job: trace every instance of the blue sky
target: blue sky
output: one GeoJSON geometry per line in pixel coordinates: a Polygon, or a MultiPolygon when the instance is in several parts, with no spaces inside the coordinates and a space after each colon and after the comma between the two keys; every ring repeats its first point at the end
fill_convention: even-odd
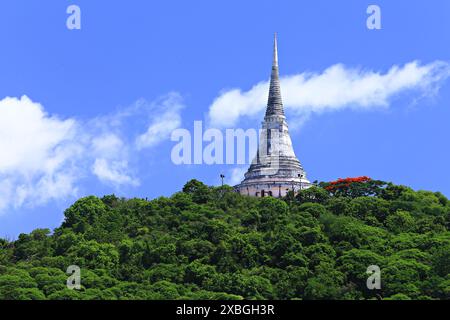
{"type": "Polygon", "coordinates": [[[58,227],[63,218],[63,210],[81,196],[111,194],[151,198],[176,192],[192,177],[212,185],[219,184],[222,171],[230,179],[235,165],[174,165],[169,157],[175,142],[170,142],[170,130],[179,127],[191,129],[196,119],[211,123],[233,111],[235,115],[227,127],[259,127],[264,112],[260,93],[270,74],[273,32],[278,32],[280,71],[285,80],[282,89],[295,150],[310,179],[324,181],[344,177],[365,175],[425,190],[440,191],[450,197],[450,150],[448,146],[448,122],[450,118],[450,91],[449,76],[450,48],[448,44],[450,2],[446,0],[424,1],[366,1],[360,0],[330,1],[153,1],[17,0],[0,2],[0,37],[3,44],[0,53],[0,118],[0,147],[0,236],[16,237],[20,233],[43,227],[58,227]],[[366,10],[369,4],[379,5],[382,13],[382,30],[367,30],[366,10]],[[67,7],[76,3],[81,9],[81,30],[66,29],[67,7]],[[213,105],[233,89],[238,93],[228,106],[213,105]],[[136,144],[141,136],[143,144],[136,144]]]}

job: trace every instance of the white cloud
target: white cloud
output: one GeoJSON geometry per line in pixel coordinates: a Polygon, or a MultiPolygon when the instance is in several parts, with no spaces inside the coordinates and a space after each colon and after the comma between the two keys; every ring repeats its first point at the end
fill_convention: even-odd
{"type": "Polygon", "coordinates": [[[0,101],[0,192],[0,210],[10,206],[18,207],[26,203],[43,203],[50,199],[68,196],[76,193],[74,163],[81,150],[74,139],[77,129],[77,123],[71,119],[64,120],[47,114],[41,105],[33,102],[25,96],[21,98],[6,98],[0,101]]]}
{"type": "Polygon", "coordinates": [[[181,124],[180,110],[184,107],[181,102],[181,98],[178,94],[172,93],[166,97],[164,101],[156,108],[158,116],[151,122],[146,131],[146,132],[140,135],[136,139],[136,148],[141,149],[157,146],[160,142],[169,138],[173,130],[179,128],[181,124]]]}
{"type": "Polygon", "coordinates": [[[138,158],[138,153],[144,149],[152,148],[169,138],[172,131],[181,125],[181,118],[180,113],[184,106],[180,95],[176,93],[171,93],[152,102],[141,99],[135,103],[112,114],[93,119],[89,125],[93,134],[91,153],[95,159],[91,172],[104,183],[114,185],[125,185],[137,186],[141,183],[136,177],[130,165],[130,160],[138,158]],[[141,123],[143,128],[137,128],[141,123]],[[129,133],[134,131],[134,135],[129,133]]]}
{"type": "Polygon", "coordinates": [[[101,155],[111,157],[115,156],[117,152],[123,149],[124,145],[123,141],[114,133],[109,132],[97,137],[92,138],[92,149],[96,155],[101,155]]]}
{"type": "Polygon", "coordinates": [[[93,172],[100,180],[118,185],[128,185],[137,186],[140,184],[138,179],[134,178],[125,173],[128,171],[128,161],[122,161],[110,160],[103,158],[96,158],[93,167],[93,172]]]}
{"type": "Polygon", "coordinates": [[[230,170],[230,177],[228,180],[228,184],[232,186],[239,184],[244,178],[244,174],[247,172],[248,168],[247,166],[243,167],[236,167],[230,170]]]}
{"type": "MultiPolygon", "coordinates": [[[[322,112],[347,108],[366,109],[381,107],[388,107],[392,98],[401,93],[413,90],[423,95],[431,95],[436,93],[443,81],[450,76],[450,65],[445,62],[437,61],[423,66],[419,62],[415,61],[401,67],[393,65],[387,73],[348,68],[341,64],[332,66],[321,73],[304,73],[281,78],[283,100],[286,109],[292,111],[298,115],[304,116],[314,112],[318,113],[322,112]]],[[[259,115],[264,109],[267,102],[268,81],[257,84],[248,91],[243,91],[236,89],[225,91],[216,98],[209,109],[209,116],[212,126],[219,127],[233,126],[242,117],[259,115]]]]}
{"type": "Polygon", "coordinates": [[[133,176],[129,167],[128,160],[130,156],[130,151],[123,140],[119,136],[118,134],[111,132],[109,128],[103,129],[106,132],[94,137],[91,141],[91,154],[94,160],[94,163],[92,167],[92,172],[98,179],[107,184],[118,186],[126,185],[137,186],[140,184],[139,180],[133,176]]]}
{"type": "Polygon", "coordinates": [[[135,144],[136,136],[143,137],[153,133],[155,137],[139,138],[147,149],[159,143],[168,135],[165,129],[181,125],[180,111],[182,106],[178,95],[172,94],[154,103],[148,103],[144,100],[140,100],[132,106],[118,111],[110,115],[98,117],[85,122],[73,119],[64,119],[48,114],[41,105],[24,96],[20,98],[6,98],[0,101],[0,213],[6,209],[40,205],[52,200],[78,196],[82,178],[95,177],[103,183],[118,188],[122,186],[139,186],[139,181],[136,177],[136,170],[130,164],[132,159],[134,165],[139,157],[139,151],[135,144]],[[156,129],[157,122],[150,119],[158,119],[162,113],[165,126],[160,129],[156,129]]]}

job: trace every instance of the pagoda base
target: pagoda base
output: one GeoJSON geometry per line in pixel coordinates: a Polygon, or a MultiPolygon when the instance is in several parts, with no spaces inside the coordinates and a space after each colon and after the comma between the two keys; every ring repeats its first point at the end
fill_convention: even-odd
{"type": "Polygon", "coordinates": [[[257,197],[265,197],[270,196],[280,198],[284,197],[289,193],[287,192],[293,191],[296,195],[300,190],[309,189],[312,185],[308,180],[304,179],[298,179],[290,181],[285,180],[281,180],[277,181],[272,178],[266,180],[264,179],[258,179],[258,181],[245,181],[238,185],[234,187],[235,191],[243,195],[257,197]]]}

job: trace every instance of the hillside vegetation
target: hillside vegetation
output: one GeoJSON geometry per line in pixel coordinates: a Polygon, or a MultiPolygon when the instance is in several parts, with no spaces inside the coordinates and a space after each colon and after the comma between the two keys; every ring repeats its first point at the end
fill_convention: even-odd
{"type": "Polygon", "coordinates": [[[61,226],[53,231],[42,229],[20,235],[16,241],[0,240],[0,299],[450,299],[450,202],[443,194],[411,189],[363,177],[319,184],[296,195],[290,194],[284,199],[247,197],[234,193],[230,187],[209,187],[195,180],[188,182],[182,191],[169,198],[163,197],[149,201],[138,199],[122,199],[112,195],[99,198],[92,196],[80,199],[65,211],[65,219],[61,226]],[[66,287],[67,269],[71,264],[81,267],[81,290],[70,290],[66,287]],[[366,285],[367,267],[377,265],[381,270],[381,290],[369,290],[366,285]]]}

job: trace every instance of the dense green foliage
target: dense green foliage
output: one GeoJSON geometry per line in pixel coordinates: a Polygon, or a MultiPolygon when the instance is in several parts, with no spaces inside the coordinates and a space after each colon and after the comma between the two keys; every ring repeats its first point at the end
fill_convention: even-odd
{"type": "Polygon", "coordinates": [[[450,201],[441,194],[423,191],[416,192],[406,187],[371,181],[352,184],[345,190],[326,189],[327,184],[322,184],[283,199],[247,197],[234,193],[230,187],[211,188],[193,179],[178,193],[169,198],[160,198],[150,201],[139,199],[126,200],[111,196],[82,198],[66,210],[64,223],[52,233],[48,230],[38,229],[27,235],[22,233],[16,241],[0,240],[0,299],[377,299],[450,299],[450,201]],[[382,290],[367,290],[367,268],[371,265],[381,266],[382,290]],[[66,289],[67,269],[71,265],[81,266],[81,290],[66,289]]]}

